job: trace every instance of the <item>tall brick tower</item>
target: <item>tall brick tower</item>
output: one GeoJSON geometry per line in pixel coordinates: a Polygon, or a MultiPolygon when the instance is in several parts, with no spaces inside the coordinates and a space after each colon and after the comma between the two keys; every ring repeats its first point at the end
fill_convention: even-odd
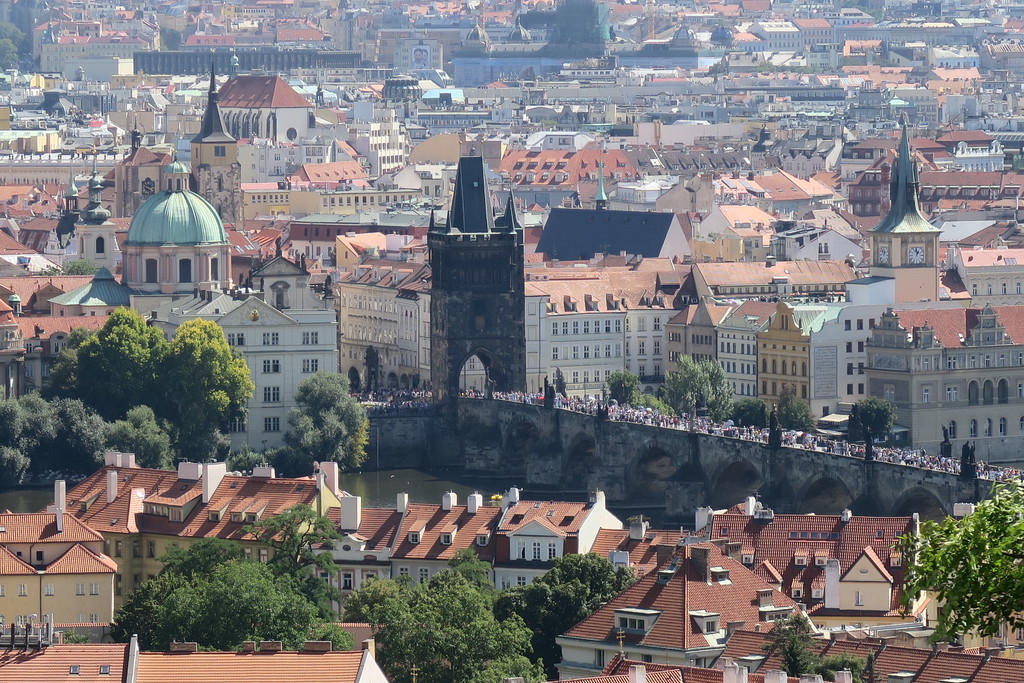
{"type": "Polygon", "coordinates": [[[430,308],[431,322],[431,383],[435,398],[439,400],[458,395],[460,371],[467,360],[476,355],[486,371],[486,388],[496,391],[523,391],[526,387],[525,318],[523,235],[511,193],[503,215],[495,217],[490,205],[482,156],[461,157],[456,176],[452,203],[445,225],[436,224],[432,216],[428,239],[432,277],[430,308]]]}

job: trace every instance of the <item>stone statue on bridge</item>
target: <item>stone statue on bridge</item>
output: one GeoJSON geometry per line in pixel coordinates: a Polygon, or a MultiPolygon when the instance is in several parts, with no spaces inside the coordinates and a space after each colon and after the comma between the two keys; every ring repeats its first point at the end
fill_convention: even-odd
{"type": "Polygon", "coordinates": [[[943,439],[940,445],[940,456],[947,458],[952,458],[952,444],[949,439],[949,432],[947,427],[944,424],[942,427],[943,439]]]}
{"type": "Polygon", "coordinates": [[[768,445],[771,450],[776,450],[782,447],[782,431],[780,427],[777,410],[777,406],[772,409],[769,418],[769,426],[768,445]]]}
{"type": "Polygon", "coordinates": [[[975,456],[976,444],[972,444],[965,442],[962,447],[960,474],[960,478],[964,480],[971,480],[977,478],[977,465],[975,456]]]}
{"type": "Polygon", "coordinates": [[[866,426],[862,426],[862,431],[864,439],[864,457],[865,461],[874,461],[873,442],[873,436],[870,429],[866,426]]]}

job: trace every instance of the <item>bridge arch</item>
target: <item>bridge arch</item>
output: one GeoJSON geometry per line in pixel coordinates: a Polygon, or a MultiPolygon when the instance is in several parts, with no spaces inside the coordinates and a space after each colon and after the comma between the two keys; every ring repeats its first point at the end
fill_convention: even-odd
{"type": "Polygon", "coordinates": [[[562,470],[562,486],[564,490],[582,490],[589,488],[588,483],[589,479],[595,472],[599,464],[596,441],[594,437],[584,432],[578,432],[571,439],[564,455],[562,470]]]}
{"type": "Polygon", "coordinates": [[[917,486],[903,492],[896,500],[892,514],[896,516],[908,516],[917,513],[922,520],[941,521],[949,514],[940,498],[932,491],[921,486],[917,486]]]}
{"type": "Polygon", "coordinates": [[[799,506],[798,513],[837,514],[853,504],[853,497],[848,486],[841,480],[828,476],[820,476],[809,480],[798,500],[799,506]]]}
{"type": "Polygon", "coordinates": [[[535,456],[542,451],[542,439],[540,430],[534,422],[522,416],[517,416],[504,430],[502,454],[502,461],[505,467],[515,470],[524,470],[530,457],[535,456]]]}
{"type": "Polygon", "coordinates": [[[627,474],[627,485],[630,493],[639,495],[653,493],[664,492],[679,470],[679,466],[668,450],[656,443],[648,442],[637,454],[627,474]]]}
{"type": "Polygon", "coordinates": [[[737,459],[728,464],[721,470],[708,490],[708,502],[714,509],[727,508],[742,501],[748,496],[757,492],[764,482],[763,475],[755,465],[744,459],[737,459]]]}

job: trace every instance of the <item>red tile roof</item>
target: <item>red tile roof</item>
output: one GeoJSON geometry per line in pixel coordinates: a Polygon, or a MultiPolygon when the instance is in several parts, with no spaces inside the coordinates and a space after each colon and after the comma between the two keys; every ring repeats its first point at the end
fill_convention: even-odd
{"type": "Polygon", "coordinates": [[[36,570],[4,547],[0,545],[0,576],[23,575],[36,575],[36,570]]]}
{"type": "Polygon", "coordinates": [[[77,544],[72,547],[59,558],[46,567],[45,574],[76,574],[115,573],[118,565],[110,558],[104,555],[93,552],[81,544],[77,544]]]}
{"type": "Polygon", "coordinates": [[[589,503],[552,501],[521,501],[508,507],[501,519],[497,532],[505,534],[513,533],[533,522],[538,522],[561,536],[575,535],[587,517],[593,505],[589,503]]]}
{"type": "Polygon", "coordinates": [[[482,559],[493,560],[494,544],[489,542],[485,547],[476,544],[477,535],[490,533],[496,525],[501,509],[497,507],[481,506],[476,514],[469,514],[465,505],[454,505],[450,511],[443,510],[441,505],[410,503],[402,520],[390,557],[394,560],[423,559],[438,560],[451,560],[460,548],[473,548],[482,559]],[[441,534],[450,532],[453,528],[457,529],[452,538],[452,544],[446,545],[441,543],[441,534]],[[411,531],[419,531],[419,543],[411,543],[409,537],[411,531]]]}
{"type": "Polygon", "coordinates": [[[263,76],[241,75],[230,80],[221,87],[219,94],[219,106],[229,108],[312,108],[312,104],[298,93],[279,76],[263,76]]]}
{"type": "Polygon", "coordinates": [[[640,540],[630,540],[630,531],[617,529],[600,529],[590,551],[608,559],[610,551],[628,551],[630,566],[641,576],[653,570],[660,564],[667,560],[683,537],[678,530],[647,530],[640,540]]]}
{"type": "MultiPolygon", "coordinates": [[[[934,330],[937,341],[945,348],[954,348],[965,347],[979,323],[978,317],[983,309],[982,308],[931,309],[897,312],[901,326],[909,332],[915,327],[923,327],[926,323],[934,330]]],[[[1024,344],[1024,306],[998,306],[993,308],[998,317],[997,322],[1005,327],[1005,331],[1012,344],[1024,344]]]]}
{"type": "Polygon", "coordinates": [[[892,547],[901,535],[913,531],[913,519],[909,517],[866,517],[852,516],[845,524],[839,515],[817,515],[775,514],[772,520],[768,521],[737,512],[713,515],[710,539],[742,547],[739,554],[750,551],[754,555],[752,567],[758,575],[772,583],[780,582],[782,591],[789,594],[794,586],[802,588],[804,597],[800,601],[807,603],[811,614],[823,608],[823,602],[812,598],[812,590],[823,580],[825,567],[816,565],[814,558],[820,554],[839,561],[841,576],[846,574],[864,554],[893,582],[891,610],[898,610],[903,567],[891,567],[892,547]],[[798,554],[807,557],[806,565],[798,565],[794,559],[798,554]]]}
{"type": "MultiPolygon", "coordinates": [[[[395,509],[379,508],[362,508],[359,527],[353,534],[365,540],[367,549],[376,549],[393,547],[403,515],[395,509]]],[[[326,516],[336,525],[340,525],[340,508],[331,508],[326,516]]]]}
{"type": "Polygon", "coordinates": [[[0,513],[0,528],[5,529],[0,535],[0,544],[25,543],[55,543],[102,542],[102,535],[86,524],[68,514],[64,514],[64,531],[57,532],[55,513],[0,513]]]}
{"type": "Polygon", "coordinates": [[[71,644],[65,645],[55,645],[44,648],[25,651],[20,649],[0,650],[0,683],[50,683],[72,681],[77,683],[100,682],[109,683],[123,680],[127,653],[127,644],[71,644]],[[72,666],[78,666],[78,674],[69,674],[72,666]],[[109,667],[108,673],[101,673],[101,666],[109,667]]]}
{"type": "Polygon", "coordinates": [[[354,683],[359,675],[364,655],[364,651],[344,651],[317,653],[291,652],[261,653],[201,652],[189,653],[141,652],[135,683],[180,683],[185,680],[191,683],[279,683],[283,681],[301,681],[305,683],[354,683]]]}
{"type": "Polygon", "coordinates": [[[667,583],[662,582],[661,572],[648,574],[631,587],[611,600],[567,632],[565,637],[614,643],[616,634],[615,610],[635,608],[657,610],[661,613],[650,630],[641,634],[626,634],[627,643],[683,650],[706,649],[720,645],[723,632],[729,622],[743,622],[747,625],[767,624],[759,607],[758,590],[770,590],[774,607],[793,609],[796,603],[788,597],[771,588],[769,584],[739,563],[723,555],[711,544],[702,544],[679,548],[670,560],[662,566],[662,571],[674,570],[667,583]],[[728,572],[728,581],[708,580],[693,558],[696,553],[706,553],[709,567],[720,567],[728,572]],[[691,612],[702,611],[718,615],[720,633],[705,634],[691,612]]]}

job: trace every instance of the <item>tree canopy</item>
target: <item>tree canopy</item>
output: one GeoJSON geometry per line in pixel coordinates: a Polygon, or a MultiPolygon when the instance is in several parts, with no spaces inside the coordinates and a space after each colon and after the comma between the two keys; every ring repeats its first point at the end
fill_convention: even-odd
{"type": "Polygon", "coordinates": [[[731,418],[737,426],[764,428],[768,426],[769,415],[766,404],[758,398],[745,398],[734,402],[732,408],[731,418]]]}
{"type": "Polygon", "coordinates": [[[1004,624],[1011,629],[1024,628],[1024,615],[1019,608],[1024,596],[1024,488],[1019,481],[994,484],[990,498],[977,504],[975,512],[960,519],[949,517],[940,522],[924,521],[918,535],[904,535],[899,542],[899,549],[903,555],[905,568],[902,598],[904,609],[911,609],[922,591],[930,591],[933,598],[943,605],[935,625],[935,640],[952,640],[970,631],[985,637],[998,635],[1004,624]]]}
{"type": "Polygon", "coordinates": [[[67,275],[93,275],[97,272],[99,268],[96,263],[88,259],[82,258],[65,263],[61,270],[62,274],[67,275]]]}
{"type": "Polygon", "coordinates": [[[635,582],[636,578],[631,570],[617,569],[606,559],[593,553],[567,555],[557,559],[553,568],[527,586],[510,588],[500,594],[494,611],[499,620],[519,616],[532,633],[533,652],[540,657],[549,675],[555,676],[555,664],[561,660],[561,648],[555,643],[555,638],[592,613],[602,603],[617,595],[635,582]]]}
{"type": "Polygon", "coordinates": [[[663,387],[663,400],[679,413],[692,413],[702,405],[706,408],[708,416],[717,422],[728,418],[732,403],[732,390],[721,366],[717,361],[710,359],[695,360],[689,356],[682,356],[678,362],[676,370],[669,372],[665,379],[663,387]]]}
{"type": "Polygon", "coordinates": [[[606,380],[608,387],[608,399],[617,401],[620,404],[635,404],[637,399],[641,394],[639,377],[627,371],[622,370],[618,370],[611,373],[606,380]]]}
{"type": "Polygon", "coordinates": [[[349,382],[345,376],[337,373],[317,372],[298,384],[295,397],[297,407],[292,410],[288,420],[292,428],[284,436],[291,452],[285,467],[298,471],[284,473],[294,475],[310,472],[313,461],[337,461],[344,470],[357,468],[365,460],[369,434],[368,429],[369,422],[365,410],[349,392],[349,382]]]}
{"type": "Polygon", "coordinates": [[[791,430],[809,431],[815,428],[817,421],[808,403],[800,398],[790,389],[786,387],[780,395],[777,407],[777,414],[780,427],[791,430]]]}
{"type": "Polygon", "coordinates": [[[894,404],[887,400],[875,396],[871,396],[857,402],[859,420],[862,427],[868,429],[873,439],[883,440],[890,432],[895,423],[896,411],[894,404]]]}
{"type": "Polygon", "coordinates": [[[776,653],[781,661],[780,667],[792,678],[810,674],[819,674],[827,681],[834,681],[836,672],[848,669],[853,675],[854,683],[868,683],[861,678],[865,667],[865,659],[847,654],[823,657],[818,653],[813,636],[814,631],[812,625],[802,613],[796,613],[785,619],[776,621],[768,636],[768,641],[764,646],[765,650],[776,653]]]}

